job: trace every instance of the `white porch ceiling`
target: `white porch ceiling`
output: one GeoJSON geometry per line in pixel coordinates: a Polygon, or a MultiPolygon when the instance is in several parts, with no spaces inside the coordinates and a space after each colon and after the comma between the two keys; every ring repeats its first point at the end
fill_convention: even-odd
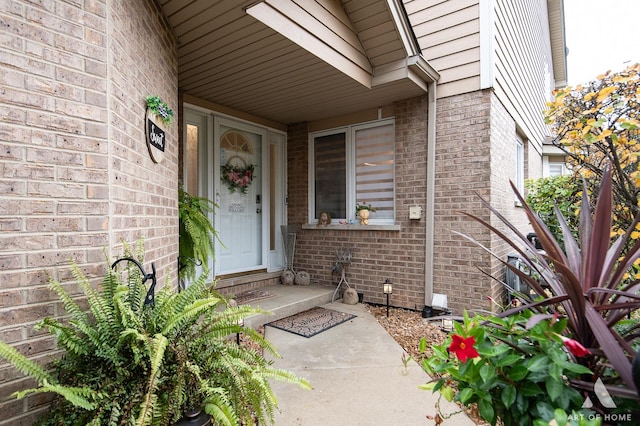
{"type": "Polygon", "coordinates": [[[363,84],[363,77],[350,76],[348,68],[340,69],[317,52],[311,53],[303,44],[294,42],[295,31],[283,31],[287,37],[246,12],[246,8],[257,2],[254,0],[157,0],[174,31],[178,42],[178,62],[179,86],[186,94],[284,124],[323,119],[389,104],[395,101],[422,95],[426,92],[426,80],[437,78],[437,74],[424,59],[407,51],[406,31],[400,28],[394,15],[395,0],[267,0],[272,6],[288,3],[295,9],[311,11],[313,16],[322,18],[318,22],[330,30],[337,22],[330,17],[332,7],[343,8],[335,19],[346,19],[360,43],[355,50],[363,51],[368,62],[371,81],[370,88],[363,84]]]}

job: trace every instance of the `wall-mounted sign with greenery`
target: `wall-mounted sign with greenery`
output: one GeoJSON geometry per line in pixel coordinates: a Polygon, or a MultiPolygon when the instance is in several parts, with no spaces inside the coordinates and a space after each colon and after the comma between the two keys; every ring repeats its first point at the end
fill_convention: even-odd
{"type": "Polygon", "coordinates": [[[174,115],[173,110],[164,102],[163,102],[159,96],[148,96],[146,99],[147,109],[152,112],[157,116],[158,116],[163,123],[168,126],[172,123],[174,115]]]}
{"type": "Polygon", "coordinates": [[[173,122],[174,112],[170,107],[157,96],[147,96],[146,101],[147,108],[145,124],[147,144],[151,158],[156,164],[162,160],[166,146],[166,135],[167,127],[173,122]]]}

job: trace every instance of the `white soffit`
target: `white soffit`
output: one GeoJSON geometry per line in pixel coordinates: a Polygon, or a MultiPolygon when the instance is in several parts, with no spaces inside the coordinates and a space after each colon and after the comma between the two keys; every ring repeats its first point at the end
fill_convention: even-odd
{"type": "Polygon", "coordinates": [[[338,3],[330,2],[336,6],[321,20],[312,15],[310,8],[318,4],[312,1],[307,6],[304,1],[298,3],[305,4],[305,9],[292,0],[263,0],[246,8],[247,13],[338,70],[366,87],[371,89],[373,70],[356,33],[350,26],[350,22],[345,12],[338,3]]]}

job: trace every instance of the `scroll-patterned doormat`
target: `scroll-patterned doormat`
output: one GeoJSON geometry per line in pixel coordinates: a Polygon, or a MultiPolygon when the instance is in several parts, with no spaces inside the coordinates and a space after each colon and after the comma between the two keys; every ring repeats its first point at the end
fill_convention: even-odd
{"type": "Polygon", "coordinates": [[[320,307],[316,307],[309,310],[278,320],[265,324],[266,325],[308,338],[352,319],[356,317],[356,315],[336,311],[320,307]]]}

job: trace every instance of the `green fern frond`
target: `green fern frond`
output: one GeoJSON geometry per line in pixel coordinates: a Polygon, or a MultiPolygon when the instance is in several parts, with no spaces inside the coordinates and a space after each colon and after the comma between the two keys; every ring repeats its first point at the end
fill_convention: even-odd
{"type": "Polygon", "coordinates": [[[65,398],[65,400],[77,407],[87,410],[92,410],[96,408],[97,404],[96,402],[91,402],[90,399],[94,400],[99,398],[100,394],[88,388],[82,387],[68,387],[54,384],[50,384],[45,380],[39,388],[27,389],[13,394],[19,399],[21,399],[29,394],[46,393],[55,393],[65,398]]]}
{"type": "MultiPolygon", "coordinates": [[[[222,397],[222,392],[219,394],[213,394],[208,397],[204,407],[205,412],[210,415],[215,425],[236,426],[240,424],[233,407],[229,402],[222,397]]],[[[223,391],[220,387],[216,389],[223,391]]]]}
{"type": "Polygon", "coordinates": [[[72,321],[77,322],[82,322],[89,323],[89,318],[87,315],[71,297],[58,281],[50,278],[49,285],[49,289],[54,290],[62,302],[65,311],[72,321]]]}
{"type": "Polygon", "coordinates": [[[56,380],[45,370],[41,366],[27,358],[10,345],[0,340],[0,357],[4,358],[16,368],[20,372],[32,378],[40,384],[47,382],[52,383],[56,383],[56,380]]]}
{"type": "Polygon", "coordinates": [[[125,329],[130,328],[135,328],[137,329],[142,327],[142,322],[139,313],[135,311],[129,302],[129,289],[121,285],[118,288],[114,295],[113,300],[116,316],[120,321],[120,326],[125,329]]]}
{"type": "Polygon", "coordinates": [[[85,337],[77,333],[76,329],[70,327],[64,326],[56,320],[49,318],[45,318],[37,324],[36,329],[40,329],[44,328],[51,334],[55,336],[58,348],[63,349],[70,353],[77,355],[88,355],[91,349],[85,337]]]}
{"type": "MultiPolygon", "coordinates": [[[[253,329],[240,326],[247,316],[267,312],[244,304],[235,308],[208,283],[206,275],[201,275],[184,291],[177,293],[172,290],[170,283],[157,292],[154,306],[143,304],[147,289],[137,268],[123,268],[114,271],[108,266],[101,287],[95,289],[76,265],[72,266],[73,274],[84,294],[88,308],[86,312],[79,308],[78,298],[71,298],[60,283],[55,282],[51,285],[62,301],[69,321],[46,318],[38,324],[55,336],[58,346],[66,350],[66,354],[55,362],[50,373],[0,342],[0,355],[19,365],[18,370],[35,378],[41,387],[24,391],[18,396],[51,391],[60,397],[46,416],[51,424],[135,425],[172,425],[190,404],[201,406],[212,416],[214,424],[226,425],[265,424],[272,420],[277,401],[269,384],[272,379],[288,381],[309,389],[307,382],[286,371],[274,369],[262,354],[266,350],[277,355],[271,343],[253,329]],[[259,345],[263,351],[257,351],[237,344],[230,337],[239,332],[259,345]]],[[[144,253],[143,245],[130,246],[124,243],[126,257],[141,259],[144,253]]]]}
{"type": "Polygon", "coordinates": [[[186,306],[187,306],[200,298],[209,297],[209,286],[206,274],[202,274],[184,290],[178,293],[173,293],[171,298],[167,301],[166,310],[172,312],[179,312],[184,310],[186,306]]]}
{"type": "MultiPolygon", "coordinates": [[[[181,257],[192,259],[206,265],[209,258],[213,256],[215,248],[215,243],[216,239],[220,241],[213,225],[209,219],[209,215],[214,213],[218,206],[212,201],[204,197],[192,196],[181,188],[179,190],[179,252],[181,257]]],[[[181,272],[181,277],[191,279],[195,278],[195,264],[189,263],[181,272]]]]}
{"type": "Polygon", "coordinates": [[[172,317],[164,327],[161,334],[171,335],[181,328],[185,323],[194,322],[205,312],[219,305],[219,299],[213,298],[209,298],[207,299],[202,299],[195,301],[183,311],[172,317]]]}
{"type": "Polygon", "coordinates": [[[166,349],[168,345],[168,339],[164,336],[160,334],[156,334],[152,339],[147,339],[151,371],[147,388],[147,393],[142,402],[138,419],[137,425],[143,426],[151,424],[153,421],[154,408],[157,404],[158,398],[156,393],[158,385],[160,369],[163,363],[166,349]]]}
{"type": "Polygon", "coordinates": [[[135,423],[136,426],[146,426],[151,424],[153,420],[153,408],[156,404],[158,400],[158,396],[154,393],[147,395],[144,400],[140,410],[140,413],[135,423]]]}
{"type": "Polygon", "coordinates": [[[211,386],[208,381],[202,378],[199,373],[199,369],[196,365],[190,364],[190,370],[195,376],[206,396],[204,400],[204,411],[211,416],[214,424],[221,425],[236,426],[240,424],[240,420],[237,415],[234,407],[228,396],[228,391],[224,387],[216,386],[211,386]]]}
{"type": "Polygon", "coordinates": [[[110,300],[105,297],[104,293],[98,292],[92,285],[80,269],[77,264],[72,263],[72,273],[75,279],[86,295],[90,311],[96,319],[95,324],[100,333],[100,341],[104,344],[109,344],[108,339],[114,340],[118,333],[117,330],[118,328],[111,305],[110,300]]]}

